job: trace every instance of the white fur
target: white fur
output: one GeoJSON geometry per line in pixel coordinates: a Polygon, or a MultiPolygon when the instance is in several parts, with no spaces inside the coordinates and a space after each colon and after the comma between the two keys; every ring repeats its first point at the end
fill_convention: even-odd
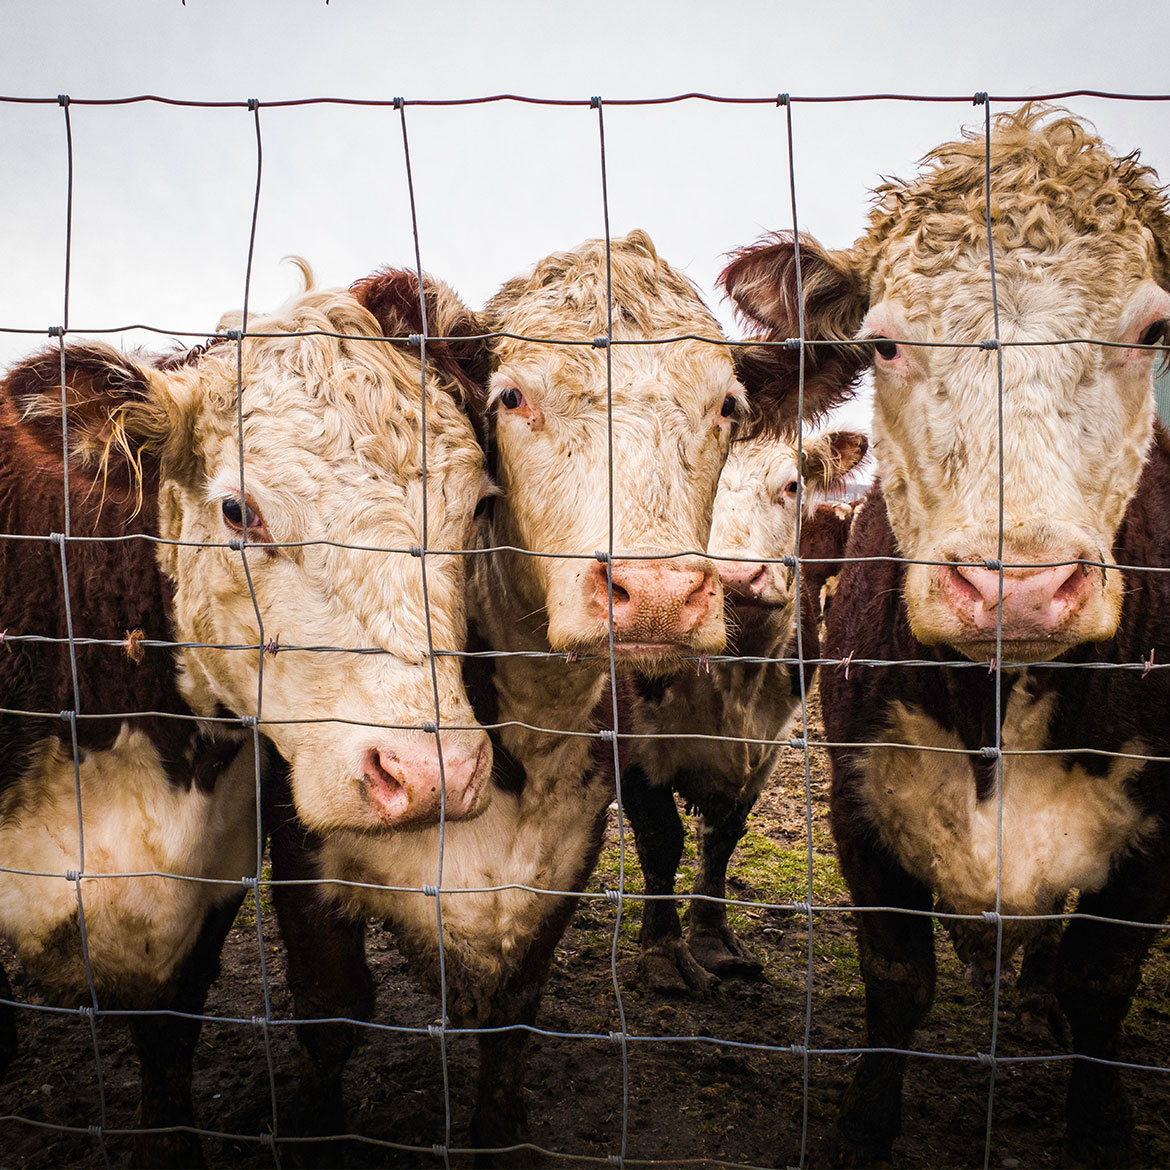
{"type": "MultiPolygon", "coordinates": [[[[960,740],[920,711],[894,702],[886,741],[922,745],[915,748],[872,748],[864,755],[862,793],[883,838],[909,872],[935,889],[955,913],[974,913],[995,908],[998,802],[996,795],[978,802],[970,757],[927,750],[931,748],[963,748],[960,740]]],[[[1071,890],[1092,891],[1104,885],[1115,858],[1138,846],[1153,823],[1127,795],[1126,784],[1142,766],[1139,760],[1117,759],[1104,777],[1094,777],[1077,764],[1054,756],[1008,756],[1004,757],[1003,812],[1002,908],[1005,913],[1046,913],[1071,890]]],[[[1022,681],[1012,691],[1003,725],[1002,748],[1021,750],[1045,748],[1054,696],[1033,700],[1022,681]]],[[[1130,743],[1123,750],[1140,753],[1142,745],[1130,743]]]]}
{"type": "MultiPolygon", "coordinates": [[[[193,945],[207,910],[239,888],[241,876],[254,872],[256,832],[254,753],[249,740],[219,777],[212,793],[180,788],[167,780],[155,747],[143,733],[126,722],[110,750],[83,753],[80,766],[86,873],[95,875],[152,871],[175,876],[85,878],[81,886],[90,959],[99,990],[108,983],[156,987],[165,982],[193,945]],[[182,881],[181,875],[224,879],[229,885],[182,881]]],[[[6,792],[0,810],[0,854],[6,867],[54,874],[44,877],[0,872],[0,932],[15,945],[26,968],[43,983],[82,995],[86,988],[79,943],[75,940],[63,965],[60,945],[47,947],[53,932],[67,926],[78,914],[76,886],[62,875],[80,868],[77,803],[73,755],[55,739],[44,741],[26,775],[6,792]]]]}

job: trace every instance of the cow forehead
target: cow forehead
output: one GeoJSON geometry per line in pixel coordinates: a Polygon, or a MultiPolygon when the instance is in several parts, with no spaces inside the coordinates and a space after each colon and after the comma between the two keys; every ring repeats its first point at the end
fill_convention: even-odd
{"type": "MultiPolygon", "coordinates": [[[[244,456],[279,477],[284,468],[327,463],[341,480],[355,476],[409,480],[421,474],[423,421],[421,368],[384,343],[347,341],[341,346],[333,338],[297,337],[246,341],[242,371],[242,411],[237,415],[237,373],[235,351],[205,357],[193,368],[176,372],[176,378],[190,378],[195,401],[194,440],[207,462],[232,458],[238,444],[238,420],[242,415],[244,456]]],[[[428,455],[439,454],[427,469],[440,475],[450,462],[477,468],[482,459],[471,426],[452,398],[428,379],[425,423],[428,455]]]]}
{"type": "MultiPolygon", "coordinates": [[[[611,306],[615,338],[658,338],[693,332],[721,340],[722,332],[693,284],[679,271],[659,257],[645,233],[633,232],[628,237],[613,239],[607,252],[605,240],[589,240],[573,251],[552,254],[537,264],[531,272],[508,282],[484,309],[489,331],[503,330],[528,336],[588,340],[608,334],[611,306]]],[[[510,339],[500,339],[493,348],[499,360],[507,360],[510,339]]]]}
{"type": "Polygon", "coordinates": [[[1061,279],[1067,292],[1083,292],[1087,305],[1102,294],[1111,302],[1143,278],[1166,279],[1164,245],[1170,238],[1165,199],[1150,168],[1140,165],[1135,154],[1118,158],[1085,123],[1045,107],[1033,106],[997,117],[992,127],[989,196],[984,138],[974,136],[942,145],[926,157],[921,175],[909,182],[890,182],[879,188],[868,232],[855,246],[855,254],[870,283],[871,304],[891,295],[911,307],[926,281],[937,291],[962,282],[972,269],[987,267],[986,209],[989,199],[996,270],[1014,264],[1061,279]]]}

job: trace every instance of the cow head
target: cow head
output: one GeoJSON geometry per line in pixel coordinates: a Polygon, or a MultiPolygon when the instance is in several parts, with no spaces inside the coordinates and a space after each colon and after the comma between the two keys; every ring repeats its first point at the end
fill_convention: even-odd
{"type": "Polygon", "coordinates": [[[776,403],[788,387],[771,372],[748,386],[737,376],[736,355],[725,345],[692,339],[653,343],[693,334],[720,342],[723,335],[688,279],[658,256],[648,236],[637,231],[612,242],[608,266],[604,240],[543,258],[530,273],[506,283],[484,310],[484,331],[511,334],[492,341],[488,419],[503,498],[494,513],[492,543],[528,549],[539,556],[513,555],[507,573],[523,612],[539,615],[553,650],[608,655],[611,586],[615,653],[620,663],[650,672],[668,669],[681,655],[719,651],[725,640],[720,579],[705,550],[717,483],[734,432],[753,418],[775,421],[776,403]],[[613,561],[608,564],[591,554],[609,549],[611,467],[613,561]],[[613,345],[605,348],[611,289],[613,345]]]}
{"type": "Polygon", "coordinates": [[[720,479],[708,549],[718,567],[727,601],[740,612],[751,609],[774,609],[794,603],[794,573],[777,558],[795,554],[799,496],[808,517],[819,495],[845,477],[864,457],[868,445],[864,434],[837,430],[803,442],[798,471],[798,451],[791,441],[760,436],[734,444],[720,479]]]}
{"type": "Polygon", "coordinates": [[[459,649],[465,637],[463,558],[441,554],[470,544],[475,506],[488,485],[462,387],[435,369],[426,370],[426,481],[423,477],[423,374],[416,349],[378,339],[384,329],[347,291],[305,292],[274,317],[250,318],[244,343],[215,343],[192,360],[150,364],[98,346],[66,353],[74,435],[86,451],[106,450],[109,466],[137,464],[157,487],[161,567],[173,584],[174,640],[199,644],[180,650],[181,687],[196,713],[260,714],[263,729],[290,764],[296,812],[312,830],[370,830],[436,822],[440,815],[440,763],[435,734],[419,728],[435,721],[464,728],[440,733],[447,818],[470,817],[487,801],[492,749],[475,723],[454,657],[431,658],[427,648],[459,649]],[[406,550],[426,546],[424,584],[422,558],[406,550]]]}
{"type": "MultiPolygon", "coordinates": [[[[1122,604],[1122,575],[1082,561],[1111,565],[1114,537],[1147,455],[1153,419],[1151,386],[1154,360],[1170,314],[1170,218],[1153,174],[1133,156],[1115,157],[1082,122],[1040,106],[997,117],[990,142],[994,291],[987,237],[983,139],[972,135],[931,152],[918,179],[880,187],[869,231],[849,252],[826,252],[810,239],[800,241],[801,266],[808,263],[806,337],[840,355],[839,341],[856,338],[854,364],[872,362],[876,393],[873,431],[877,464],[900,553],[913,560],[949,563],[908,565],[904,593],[912,630],[924,644],[947,643],[975,660],[994,656],[998,627],[1005,658],[1046,660],[1077,644],[1113,636],[1122,604]],[[1002,350],[978,344],[996,339],[996,306],[1002,350]]],[[[722,276],[745,315],[775,334],[796,334],[792,239],[776,238],[739,253],[722,276]]]]}

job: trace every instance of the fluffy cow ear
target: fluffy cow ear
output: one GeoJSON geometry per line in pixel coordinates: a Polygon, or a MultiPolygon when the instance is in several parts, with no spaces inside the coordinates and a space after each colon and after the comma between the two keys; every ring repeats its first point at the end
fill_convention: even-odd
{"type": "MultiPolygon", "coordinates": [[[[428,340],[426,347],[428,363],[451,384],[461,402],[480,430],[483,425],[487,384],[490,371],[488,345],[480,336],[484,331],[480,320],[447,284],[424,275],[423,280],[427,337],[442,340],[428,340]]],[[[398,337],[424,333],[424,325],[416,272],[401,269],[385,268],[351,285],[351,293],[377,319],[385,337],[398,337]]]]}
{"type": "MultiPolygon", "coordinates": [[[[131,466],[138,467],[138,453],[127,440],[125,415],[145,407],[152,399],[153,374],[149,367],[102,344],[68,345],[64,351],[64,396],[70,456],[89,468],[102,467],[109,482],[129,481],[131,466]]],[[[50,347],[14,366],[0,386],[0,391],[10,404],[25,434],[36,441],[49,455],[62,456],[62,351],[50,347]]]]}
{"type": "Polygon", "coordinates": [[[803,445],[801,475],[807,485],[826,489],[853,470],[863,459],[868,449],[868,439],[863,433],[848,431],[835,431],[821,435],[803,445]]]}
{"type": "MultiPolygon", "coordinates": [[[[748,328],[763,331],[759,341],[774,343],[801,336],[797,291],[797,249],[793,235],[778,234],[736,252],[718,279],[748,328]]],[[[827,251],[810,236],[799,236],[799,264],[806,340],[820,342],[848,341],[855,335],[867,310],[868,297],[863,282],[850,265],[848,253],[827,251]]],[[[755,428],[790,433],[800,424],[798,401],[801,351],[777,345],[747,345],[734,351],[738,375],[756,404],[755,428]]],[[[803,420],[813,419],[851,396],[870,358],[866,346],[814,345],[805,347],[803,420]]]]}

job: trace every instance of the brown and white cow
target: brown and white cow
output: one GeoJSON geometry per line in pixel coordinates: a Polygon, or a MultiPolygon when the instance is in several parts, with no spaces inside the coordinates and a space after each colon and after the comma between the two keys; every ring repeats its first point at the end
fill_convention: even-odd
{"type": "MultiPolygon", "coordinates": [[[[1170,314],[1170,222],[1165,194],[1135,154],[1118,157],[1082,121],[1042,106],[996,117],[990,143],[990,196],[984,191],[985,140],[974,133],[931,151],[918,178],[880,187],[868,232],[847,252],[829,252],[802,240],[809,338],[864,340],[857,360],[873,360],[876,395],[873,435],[880,482],[862,508],[847,551],[850,557],[904,558],[846,565],[829,622],[827,655],[886,660],[973,660],[971,668],[914,665],[822,671],[827,738],[876,746],[833,748],[833,828],[855,905],[895,907],[857,914],[870,1046],[905,1050],[933,995],[934,957],[930,917],[899,914],[895,908],[960,912],[967,951],[995,946],[995,914],[1002,914],[1005,956],[1041,925],[1022,916],[1061,912],[1074,889],[1080,913],[1158,925],[1170,908],[1170,770],[1142,756],[1166,756],[1170,676],[1161,671],[1072,669],[1068,666],[1164,661],[1170,649],[1170,440],[1153,418],[1152,369],[1170,314]],[[990,201],[995,294],[985,215],[990,201]],[[1002,448],[997,417],[1002,373],[1002,448]]],[[[1132,1119],[1117,1067],[1119,1036],[1154,931],[1076,917],[1066,925],[1055,962],[1055,989],[1074,1041],[1066,1129],[1072,1156],[1091,1164],[1127,1164],[1132,1119]]],[[[871,1051],[862,1057],[837,1125],[838,1157],[851,1163],[887,1159],[899,1126],[903,1055],[871,1051]]],[[[795,333],[792,240],[778,239],[741,253],[724,275],[744,312],[778,335],[795,333]]]]}
{"type": "MultiPolygon", "coordinates": [[[[41,539],[0,539],[0,625],[9,635],[0,662],[0,734],[0,930],[51,1002],[200,1012],[248,874],[256,872],[256,775],[261,747],[240,717],[256,717],[287,763],[298,812],[305,821],[371,833],[438,817],[436,736],[408,728],[436,719],[417,557],[371,550],[420,545],[420,370],[417,355],[380,341],[377,321],[346,291],[305,292],[274,317],[251,318],[240,361],[235,344],[216,342],[188,360],[158,361],[93,344],[45,351],[15,366],[0,386],[0,531],[41,539]],[[61,369],[67,385],[71,542],[44,539],[65,529],[61,369]],[[76,761],[70,721],[14,712],[78,711],[76,761]],[[76,638],[77,695],[69,656],[67,612],[76,638]],[[242,436],[238,430],[237,377],[242,378],[242,436]],[[377,649],[359,655],[310,647],[377,649]]],[[[459,395],[433,377],[426,392],[431,546],[464,546],[476,503],[487,486],[481,451],[459,395]]],[[[138,1015],[130,1023],[143,1066],[143,1127],[191,1126],[190,1075],[199,1020],[138,1015]]],[[[455,661],[436,663],[442,719],[472,730],[443,733],[447,814],[471,816],[488,800],[491,744],[473,720],[455,661]]],[[[436,640],[459,646],[464,632],[464,572],[457,557],[428,562],[430,626],[436,640]]],[[[193,1134],[143,1135],[136,1155],[145,1165],[199,1157],[193,1134]]],[[[12,1056],[13,1012],[3,1009],[0,1060],[12,1056]]]]}
{"type": "MultiPolygon", "coordinates": [[[[685,834],[675,801],[676,793],[699,814],[698,864],[684,942],[676,904],[666,898],[645,903],[640,940],[642,975],[654,990],[670,993],[707,989],[718,976],[759,974],[760,964],[741,944],[728,924],[725,902],[728,860],[746,830],[746,820],[784,750],[781,742],[799,713],[801,689],[798,665],[790,661],[797,653],[797,583],[794,570],[782,562],[796,551],[798,510],[801,500],[808,520],[819,494],[842,478],[865,456],[866,436],[838,430],[805,441],[799,454],[790,440],[762,437],[735,443],[720,478],[708,548],[722,578],[729,631],[729,654],[669,678],[638,678],[634,733],[655,738],[634,739],[623,776],[624,807],[633,827],[647,895],[672,895],[685,834]]],[[[808,585],[803,564],[799,589],[802,626],[801,658],[818,658],[818,589],[808,585]]],[[[805,686],[812,685],[813,668],[805,666],[805,686]]],[[[802,527],[800,553],[806,554],[802,527]]]]}
{"type": "MultiPolygon", "coordinates": [[[[644,232],[612,241],[613,346],[594,344],[608,335],[606,250],[603,240],[551,255],[501,289],[477,321],[426,322],[430,334],[495,334],[488,344],[454,343],[468,377],[488,377],[487,448],[502,492],[488,501],[469,573],[472,648],[490,655],[468,659],[469,686],[479,719],[494,728],[496,772],[491,804],[477,820],[444,826],[441,906],[448,1020],[455,1025],[504,1029],[533,1022],[552,954],[599,852],[607,809],[614,798],[613,745],[597,732],[613,728],[609,620],[612,581],[614,653],[619,673],[672,671],[687,657],[720,651],[725,639],[721,584],[706,549],[715,492],[734,432],[749,412],[775,426],[791,372],[762,367],[749,390],[737,377],[736,356],[726,345],[693,340],[647,345],[621,343],[699,334],[721,342],[718,325],[684,276],[660,258],[644,232]],[[609,549],[609,426],[613,425],[613,560],[593,556],[609,549]]],[[[288,843],[289,867],[366,884],[338,888],[334,903],[356,923],[350,928],[285,888],[283,926],[290,941],[290,971],[299,1015],[360,1018],[370,1010],[370,979],[362,954],[362,917],[375,913],[389,920],[404,951],[433,979],[439,974],[436,898],[400,888],[438,885],[438,828],[393,842],[368,834],[329,832],[322,841],[288,843]]],[[[471,1134],[477,1147],[509,1146],[522,1134],[525,1031],[494,1031],[481,1036],[480,1092],[471,1134]]],[[[337,1133],[342,1121],[339,1084],[354,1032],[350,1025],[325,1024],[302,1030],[309,1055],[301,1098],[310,1132],[337,1133]]],[[[401,331],[399,291],[381,274],[354,286],[389,331],[401,331]]],[[[619,678],[619,730],[629,726],[627,683],[619,678]]]]}

